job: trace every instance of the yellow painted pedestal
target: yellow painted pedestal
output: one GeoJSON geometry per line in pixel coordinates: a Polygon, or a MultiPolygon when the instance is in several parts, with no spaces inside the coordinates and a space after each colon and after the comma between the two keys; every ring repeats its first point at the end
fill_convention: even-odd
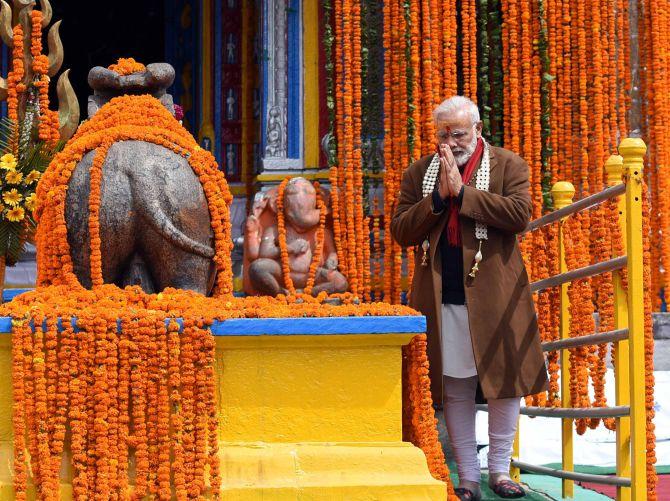
{"type": "MultiPolygon", "coordinates": [[[[402,440],[401,419],[401,346],[408,343],[413,334],[353,334],[333,335],[217,336],[217,366],[222,484],[222,500],[291,499],[380,499],[445,499],[447,486],[431,477],[423,451],[402,440]]],[[[0,335],[0,389],[0,500],[13,499],[12,479],[11,370],[10,335],[0,335]]],[[[63,469],[63,499],[70,498],[69,472],[63,469]]]]}

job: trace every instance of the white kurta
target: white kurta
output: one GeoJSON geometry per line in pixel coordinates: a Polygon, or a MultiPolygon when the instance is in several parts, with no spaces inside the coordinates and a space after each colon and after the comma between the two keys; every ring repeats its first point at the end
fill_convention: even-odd
{"type": "Polygon", "coordinates": [[[450,377],[465,378],[477,375],[469,327],[467,305],[442,304],[442,324],[441,341],[443,374],[450,377]]]}

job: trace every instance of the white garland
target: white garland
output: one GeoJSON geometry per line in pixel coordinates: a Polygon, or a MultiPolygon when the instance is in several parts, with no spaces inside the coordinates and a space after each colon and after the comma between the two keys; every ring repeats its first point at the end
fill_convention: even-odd
{"type": "MultiPolygon", "coordinates": [[[[476,174],[475,187],[479,190],[488,192],[490,181],[490,148],[488,143],[484,140],[484,150],[480,167],[476,174]]],[[[422,186],[422,191],[423,197],[430,196],[434,190],[436,185],[440,166],[439,154],[435,154],[424,176],[422,186]]],[[[487,240],[487,225],[476,220],[475,225],[475,235],[478,240],[487,240]]]]}

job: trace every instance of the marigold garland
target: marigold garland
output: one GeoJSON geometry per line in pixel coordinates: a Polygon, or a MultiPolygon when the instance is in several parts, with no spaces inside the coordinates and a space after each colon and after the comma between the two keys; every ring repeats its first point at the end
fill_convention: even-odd
{"type": "Polygon", "coordinates": [[[645,362],[645,398],[646,420],[646,463],[647,485],[647,500],[653,501],[657,499],[656,487],[657,483],[657,473],[655,468],[656,458],[656,443],[655,426],[653,422],[655,416],[654,399],[655,378],[654,373],[654,353],[653,320],[652,316],[653,302],[651,286],[650,219],[650,213],[649,192],[647,184],[643,183],[642,203],[643,221],[643,271],[644,293],[644,340],[645,362]]]}
{"type": "MultiPolygon", "coordinates": [[[[21,24],[16,24],[13,29],[12,70],[9,72],[7,85],[8,89],[7,99],[8,107],[8,117],[13,123],[18,124],[19,120],[19,101],[26,89],[26,85],[22,82],[25,70],[23,58],[24,44],[24,33],[21,24]]],[[[11,151],[16,155],[18,151],[18,127],[11,139],[11,151]]]]}

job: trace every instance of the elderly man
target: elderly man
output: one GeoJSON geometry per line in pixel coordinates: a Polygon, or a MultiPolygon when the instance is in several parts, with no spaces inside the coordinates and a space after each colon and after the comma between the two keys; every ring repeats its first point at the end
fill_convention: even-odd
{"type": "Polygon", "coordinates": [[[480,472],[475,439],[475,399],[478,384],[489,405],[489,486],[502,498],[524,497],[524,489],[509,478],[510,460],[522,396],[546,390],[547,376],[537,328],[537,322],[527,275],[517,243],[517,234],[527,226],[531,212],[527,164],[513,152],[487,144],[481,134],[482,126],[476,104],[463,96],[454,96],[440,104],[433,112],[437,133],[437,153],[425,156],[411,165],[404,173],[398,205],[391,224],[393,236],[402,246],[418,246],[410,304],[428,318],[428,350],[433,401],[443,401],[446,424],[458,466],[459,481],[458,496],[464,500],[480,500],[480,472]]]}

